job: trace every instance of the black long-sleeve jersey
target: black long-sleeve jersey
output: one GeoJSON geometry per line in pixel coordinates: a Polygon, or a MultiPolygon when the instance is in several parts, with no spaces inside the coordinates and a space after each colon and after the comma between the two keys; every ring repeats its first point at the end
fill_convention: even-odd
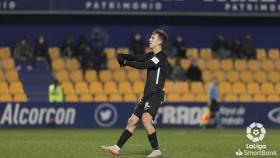
{"type": "Polygon", "coordinates": [[[152,53],[149,53],[141,55],[123,55],[126,60],[126,65],[139,69],[147,69],[147,78],[144,90],[144,99],[145,99],[150,95],[154,93],[161,92],[163,91],[166,78],[168,70],[168,62],[167,57],[162,51],[156,54],[152,53]]]}

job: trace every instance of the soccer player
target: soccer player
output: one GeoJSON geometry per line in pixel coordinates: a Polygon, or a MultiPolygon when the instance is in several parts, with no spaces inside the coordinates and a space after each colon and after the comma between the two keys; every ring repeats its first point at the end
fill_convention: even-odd
{"type": "Polygon", "coordinates": [[[149,40],[149,45],[153,52],[141,55],[118,54],[117,58],[120,66],[129,66],[138,69],[147,69],[147,78],[144,90],[144,96],[140,100],[136,106],[134,112],[128,120],[126,127],[116,144],[113,146],[102,146],[102,149],[115,155],[120,155],[120,151],[123,146],[132,135],[136,128],[137,125],[141,120],[143,124],[148,136],[148,138],[152,147],[152,152],[147,157],[158,157],[162,155],[162,153],[159,148],[156,131],[153,122],[160,105],[163,103],[164,97],[164,92],[163,90],[166,76],[167,76],[168,63],[167,56],[163,53],[163,49],[168,37],[165,31],[161,29],[156,29],[152,34],[149,40]]]}

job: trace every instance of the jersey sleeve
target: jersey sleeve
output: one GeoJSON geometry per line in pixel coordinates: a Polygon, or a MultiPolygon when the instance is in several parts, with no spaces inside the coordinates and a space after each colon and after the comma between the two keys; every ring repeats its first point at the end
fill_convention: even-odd
{"type": "Polygon", "coordinates": [[[162,59],[159,58],[161,57],[153,56],[149,58],[143,62],[129,61],[126,62],[126,65],[139,69],[145,69],[156,68],[160,66],[162,59]]]}
{"type": "Polygon", "coordinates": [[[125,59],[129,61],[134,61],[143,62],[148,59],[151,55],[152,54],[148,53],[146,54],[137,55],[127,54],[122,54],[125,59]]]}

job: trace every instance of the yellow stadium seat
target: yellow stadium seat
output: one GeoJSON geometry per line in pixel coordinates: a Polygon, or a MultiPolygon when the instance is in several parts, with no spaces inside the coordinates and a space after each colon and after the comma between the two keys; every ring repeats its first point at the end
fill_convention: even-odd
{"type": "Polygon", "coordinates": [[[279,50],[275,48],[271,48],[273,49],[269,49],[268,54],[268,58],[272,60],[278,60],[279,58],[279,50]]]}
{"type": "Polygon", "coordinates": [[[126,81],[127,79],[126,74],[124,70],[117,70],[119,71],[114,71],[113,74],[113,79],[118,82],[126,81]]]}
{"type": "Polygon", "coordinates": [[[258,94],[254,96],[254,101],[257,102],[266,102],[267,100],[266,96],[264,95],[262,95],[258,94]]]}
{"type": "Polygon", "coordinates": [[[6,59],[11,58],[11,52],[9,47],[2,47],[4,48],[0,48],[0,59],[6,59]]]}
{"type": "Polygon", "coordinates": [[[104,92],[107,94],[114,94],[118,93],[118,88],[116,82],[112,81],[107,81],[109,82],[105,82],[104,85],[104,92]]]}
{"type": "Polygon", "coordinates": [[[253,73],[250,71],[242,71],[240,75],[242,75],[240,77],[243,82],[248,82],[246,83],[251,82],[253,81],[253,73]]]}
{"type": "Polygon", "coordinates": [[[65,64],[63,59],[56,59],[52,60],[52,63],[51,63],[53,71],[58,71],[66,69],[65,68],[65,64]]]}
{"type": "Polygon", "coordinates": [[[145,83],[142,81],[135,81],[137,82],[133,82],[133,87],[132,88],[134,93],[139,94],[143,94],[145,83]]]}
{"type": "Polygon", "coordinates": [[[83,77],[83,72],[81,70],[77,70],[75,71],[71,71],[70,73],[70,77],[73,82],[79,82],[84,80],[83,77]]]}
{"type": "Polygon", "coordinates": [[[204,82],[207,82],[212,81],[213,74],[209,71],[205,70],[203,70],[202,74],[202,78],[204,82]]]}
{"type": "Polygon", "coordinates": [[[97,81],[97,72],[94,70],[86,70],[85,75],[85,80],[90,83],[90,82],[95,81],[97,81]]]}
{"type": "Polygon", "coordinates": [[[250,95],[240,95],[239,97],[239,101],[242,102],[252,102],[253,100],[252,96],[250,95]]]}
{"type": "Polygon", "coordinates": [[[227,82],[221,82],[218,86],[218,92],[223,95],[226,94],[232,94],[233,92],[233,90],[231,84],[227,82]]]}
{"type": "Polygon", "coordinates": [[[6,72],[6,77],[9,82],[14,82],[19,81],[19,75],[17,71],[15,70],[11,70],[6,72]]]}
{"type": "Polygon", "coordinates": [[[278,82],[275,86],[275,93],[279,95],[280,95],[280,82],[278,82]]]}
{"type": "Polygon", "coordinates": [[[49,48],[49,55],[51,59],[51,60],[55,60],[60,58],[60,52],[59,48],[55,47],[51,47],[53,48],[49,48]]]}
{"type": "Polygon", "coordinates": [[[247,64],[246,60],[235,60],[234,65],[235,69],[238,71],[242,71],[247,70],[247,64]]]}
{"type": "Polygon", "coordinates": [[[106,55],[107,59],[113,59],[117,56],[115,55],[116,53],[114,48],[104,48],[104,52],[106,55]]]}
{"type": "Polygon", "coordinates": [[[10,93],[8,83],[5,81],[1,82],[0,83],[0,94],[9,94],[10,93]]]}
{"type": "Polygon", "coordinates": [[[99,102],[103,102],[108,101],[108,96],[105,94],[97,94],[94,99],[95,101],[99,102]]]}
{"type": "Polygon", "coordinates": [[[9,58],[2,60],[2,65],[3,67],[6,71],[11,70],[15,70],[15,64],[13,59],[12,58],[9,58]]]}
{"type": "Polygon", "coordinates": [[[66,66],[67,69],[71,71],[76,71],[80,69],[80,65],[77,59],[75,58],[67,58],[65,62],[66,66]]]}
{"type": "Polygon", "coordinates": [[[226,80],[225,72],[223,71],[217,70],[219,71],[216,71],[213,73],[215,77],[216,77],[219,82],[222,82],[226,80]]]}
{"type": "Polygon", "coordinates": [[[212,50],[209,48],[201,48],[200,51],[200,57],[205,60],[208,60],[212,59],[212,50]]]}
{"type": "Polygon", "coordinates": [[[128,94],[124,95],[124,101],[127,102],[136,102],[138,99],[136,95],[134,94],[128,94]]]}
{"type": "Polygon", "coordinates": [[[11,82],[10,85],[10,90],[11,94],[24,94],[24,91],[22,83],[18,81],[14,82],[11,82]]]}
{"type": "Polygon", "coordinates": [[[227,80],[234,83],[235,82],[241,81],[240,80],[239,75],[241,75],[237,72],[239,71],[232,70],[230,71],[228,71],[227,74],[227,80]]]}
{"type": "Polygon", "coordinates": [[[189,102],[195,102],[196,101],[196,97],[192,94],[191,94],[187,93],[189,94],[184,94],[182,97],[182,101],[189,102]]]}
{"type": "Polygon", "coordinates": [[[133,71],[128,71],[127,73],[127,77],[130,82],[141,81],[142,80],[140,71],[135,70],[133,71]]]}
{"type": "Polygon", "coordinates": [[[262,94],[269,95],[276,93],[274,92],[274,88],[272,83],[266,82],[267,83],[262,83],[261,86],[261,90],[262,94]]]}
{"type": "Polygon", "coordinates": [[[266,58],[266,50],[262,48],[257,48],[257,59],[260,60],[265,60],[266,58]]]}
{"type": "Polygon", "coordinates": [[[165,82],[164,89],[167,94],[170,93],[174,93],[175,91],[175,83],[173,83],[173,81],[168,80],[165,82]]]}
{"type": "Polygon", "coordinates": [[[13,100],[12,96],[9,94],[0,94],[0,102],[12,102],[13,100]]]}
{"type": "Polygon", "coordinates": [[[260,62],[256,60],[252,60],[248,61],[248,62],[247,66],[248,64],[248,68],[250,71],[254,71],[255,72],[260,70],[260,66],[261,66],[260,62]]]}
{"type": "Polygon", "coordinates": [[[75,92],[80,95],[84,94],[88,94],[89,92],[88,84],[84,81],[79,81],[81,82],[76,82],[75,85],[75,92]]]}
{"type": "Polygon", "coordinates": [[[207,102],[209,100],[209,96],[206,94],[198,94],[196,97],[196,101],[199,102],[207,102]]]}
{"type": "Polygon", "coordinates": [[[75,94],[75,90],[72,82],[68,81],[64,81],[66,82],[62,82],[61,84],[63,88],[64,94],[70,95],[75,94]]]}
{"type": "Polygon", "coordinates": [[[262,66],[263,70],[269,72],[269,71],[273,71],[274,67],[274,63],[270,60],[263,60],[262,62],[262,66]]]}
{"type": "Polygon", "coordinates": [[[186,70],[188,69],[191,63],[190,60],[186,59],[180,59],[180,64],[183,69],[186,70]]]}
{"type": "Polygon", "coordinates": [[[189,86],[188,82],[180,81],[176,81],[175,85],[175,89],[174,93],[178,93],[183,94],[189,93],[189,86]]]}
{"type": "Polygon", "coordinates": [[[206,69],[206,65],[205,60],[201,59],[196,59],[198,66],[201,70],[202,70],[206,69]]]}
{"type": "Polygon", "coordinates": [[[119,82],[119,93],[122,94],[131,94],[132,92],[132,87],[130,83],[131,82],[125,81],[121,81],[123,82],[119,82]]]}
{"type": "Polygon", "coordinates": [[[275,61],[274,65],[275,63],[275,69],[279,71],[280,71],[280,60],[276,60],[278,61],[275,61]]]}
{"type": "Polygon", "coordinates": [[[64,70],[59,70],[61,71],[57,71],[55,74],[56,78],[59,82],[63,82],[71,80],[70,79],[68,71],[64,70]]]}
{"type": "Polygon", "coordinates": [[[278,71],[272,71],[268,73],[268,80],[274,83],[280,82],[280,75],[278,71]]]}
{"type": "Polygon", "coordinates": [[[65,101],[68,102],[78,102],[79,100],[77,95],[75,94],[69,94],[65,95],[65,101]]]}
{"type": "Polygon", "coordinates": [[[248,82],[247,89],[248,94],[252,94],[250,95],[255,94],[253,95],[257,94],[261,94],[261,92],[259,84],[255,82],[250,82],[249,84],[248,82]]]}
{"type": "Polygon", "coordinates": [[[209,93],[209,88],[212,83],[213,85],[213,82],[211,81],[209,82],[204,82],[204,86],[203,84],[204,88],[204,91],[207,93],[209,93]]]}
{"type": "Polygon", "coordinates": [[[219,70],[220,67],[219,62],[217,59],[212,59],[214,60],[208,60],[207,67],[210,71],[215,71],[219,70]]]}
{"type": "Polygon", "coordinates": [[[0,67],[0,82],[5,81],[6,78],[5,77],[4,73],[1,69],[0,67]]]}
{"type": "Polygon", "coordinates": [[[113,77],[112,79],[112,72],[108,70],[101,70],[99,73],[99,77],[100,81],[105,82],[112,81],[113,77]]]}
{"type": "Polygon", "coordinates": [[[117,49],[117,53],[128,54],[129,54],[129,48],[125,47],[121,47],[117,49]]]}
{"type": "Polygon", "coordinates": [[[98,81],[92,81],[91,83],[90,81],[89,89],[91,94],[103,94],[104,93],[104,89],[102,83],[98,81]]]}
{"type": "Polygon", "coordinates": [[[145,82],[147,79],[147,70],[143,70],[145,71],[142,71],[141,76],[142,74],[142,78],[145,82]]]}
{"type": "MultiPolygon", "coordinates": [[[[127,67],[120,68],[126,71],[127,72],[132,71],[136,71],[136,69],[129,66],[125,66],[127,67]]],[[[145,70],[137,70],[141,72],[145,70]]]]}
{"type": "Polygon", "coordinates": [[[267,97],[267,101],[270,102],[280,102],[280,96],[275,94],[271,94],[273,95],[268,95],[267,97]]]}
{"type": "Polygon", "coordinates": [[[114,57],[113,59],[109,59],[107,62],[107,66],[109,70],[120,70],[121,68],[118,62],[114,57]]]}
{"type": "Polygon", "coordinates": [[[225,95],[224,100],[226,102],[237,102],[238,100],[238,99],[237,95],[231,94],[227,94],[229,95],[225,95]]]}
{"type": "Polygon", "coordinates": [[[225,71],[229,71],[233,69],[233,64],[232,60],[228,59],[224,59],[226,60],[222,60],[220,64],[221,65],[221,69],[225,71]]]}
{"type": "Polygon", "coordinates": [[[174,67],[176,62],[176,58],[172,57],[168,57],[168,63],[173,67],[174,67]]]}
{"type": "Polygon", "coordinates": [[[90,94],[81,94],[79,98],[79,101],[82,102],[92,102],[93,100],[93,96],[90,94]]]}
{"type": "Polygon", "coordinates": [[[205,92],[203,86],[201,82],[191,82],[191,92],[194,94],[204,94],[205,92]]]}
{"type": "Polygon", "coordinates": [[[178,94],[168,94],[166,100],[169,102],[178,102],[182,101],[181,96],[178,94]]]}
{"type": "Polygon", "coordinates": [[[187,48],[186,53],[187,58],[191,58],[189,59],[196,58],[194,59],[198,58],[198,49],[196,48],[187,48]]]}
{"type": "Polygon", "coordinates": [[[122,102],[123,101],[122,96],[123,95],[117,94],[112,94],[110,95],[109,96],[109,101],[114,102],[122,102]]]}
{"type": "Polygon", "coordinates": [[[267,74],[265,72],[261,71],[257,71],[256,73],[255,71],[255,80],[258,82],[262,83],[267,81],[267,74]]]}
{"type": "Polygon", "coordinates": [[[235,84],[234,82],[232,86],[233,92],[234,93],[238,95],[245,95],[247,93],[246,86],[244,83],[240,82],[235,82],[235,84]]]}
{"type": "Polygon", "coordinates": [[[28,100],[27,96],[23,93],[21,94],[15,94],[13,100],[15,102],[27,102],[28,100]]]}

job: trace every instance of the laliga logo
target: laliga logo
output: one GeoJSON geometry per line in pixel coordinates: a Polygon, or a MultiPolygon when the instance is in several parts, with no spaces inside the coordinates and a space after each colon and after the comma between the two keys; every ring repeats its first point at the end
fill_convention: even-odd
{"type": "Polygon", "coordinates": [[[110,104],[106,103],[98,105],[98,106],[95,110],[94,116],[96,123],[102,127],[110,127],[116,123],[118,116],[116,108],[110,104]]]}
{"type": "Polygon", "coordinates": [[[265,136],[266,132],[266,131],[262,124],[254,122],[248,126],[247,129],[247,138],[253,142],[258,142],[263,140],[265,136]]]}

